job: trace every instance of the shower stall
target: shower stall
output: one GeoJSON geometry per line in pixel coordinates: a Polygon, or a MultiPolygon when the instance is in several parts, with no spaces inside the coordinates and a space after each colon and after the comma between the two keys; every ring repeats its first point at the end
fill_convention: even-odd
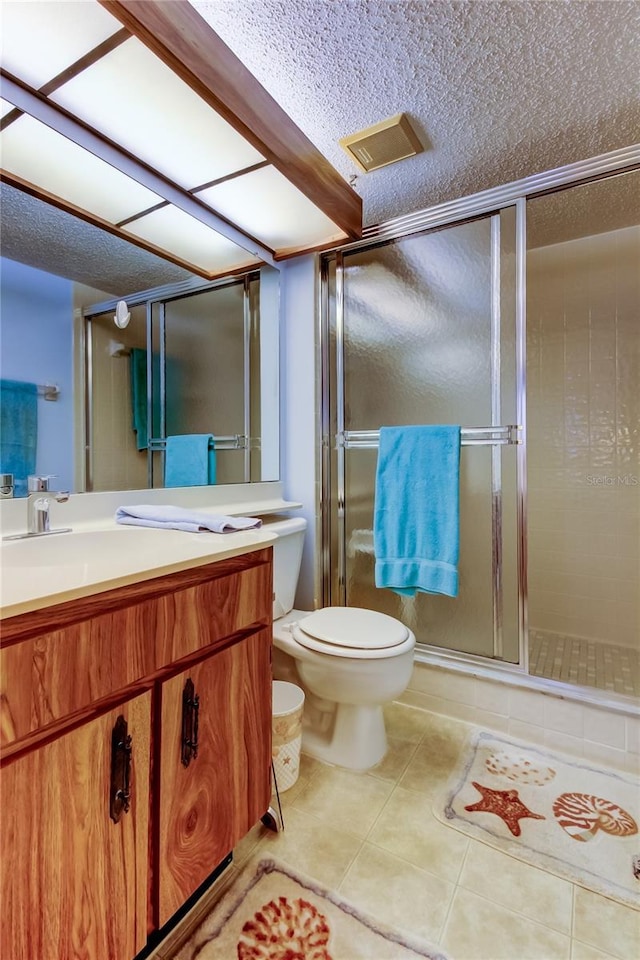
{"type": "Polygon", "coordinates": [[[324,602],[369,607],[399,618],[415,632],[421,655],[532,675],[560,684],[597,688],[614,698],[640,693],[639,543],[640,483],[639,437],[640,249],[640,172],[626,169],[619,152],[370,229],[364,240],[323,257],[321,295],[324,602]],[[379,427],[413,423],[454,423],[462,425],[460,492],[460,590],[457,598],[425,594],[407,597],[374,587],[373,504],[379,427]]]}

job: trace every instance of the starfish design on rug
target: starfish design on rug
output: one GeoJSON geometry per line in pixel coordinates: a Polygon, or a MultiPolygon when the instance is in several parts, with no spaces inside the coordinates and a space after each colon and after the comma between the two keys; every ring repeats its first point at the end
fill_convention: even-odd
{"type": "Polygon", "coordinates": [[[485,812],[495,814],[503,820],[510,831],[516,837],[521,835],[519,820],[523,818],[546,819],[543,815],[531,812],[520,799],[517,790],[494,790],[473,780],[472,784],[481,795],[482,799],[474,804],[466,805],[464,809],[470,812],[485,812]]]}

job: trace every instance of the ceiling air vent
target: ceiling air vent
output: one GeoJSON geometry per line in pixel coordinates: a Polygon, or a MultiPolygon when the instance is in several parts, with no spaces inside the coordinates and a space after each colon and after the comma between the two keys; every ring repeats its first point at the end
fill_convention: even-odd
{"type": "Polygon", "coordinates": [[[368,172],[415,155],[424,150],[411,126],[407,114],[401,113],[352,135],[340,139],[339,143],[363,171],[368,172]]]}

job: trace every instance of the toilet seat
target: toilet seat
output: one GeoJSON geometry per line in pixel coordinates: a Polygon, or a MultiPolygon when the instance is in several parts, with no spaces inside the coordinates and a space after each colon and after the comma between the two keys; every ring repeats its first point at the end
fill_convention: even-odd
{"type": "Polygon", "coordinates": [[[291,634],[298,643],[308,649],[332,656],[367,659],[375,659],[398,656],[415,646],[415,637],[405,625],[390,616],[369,609],[346,607],[328,607],[316,611],[291,626],[291,634]]]}

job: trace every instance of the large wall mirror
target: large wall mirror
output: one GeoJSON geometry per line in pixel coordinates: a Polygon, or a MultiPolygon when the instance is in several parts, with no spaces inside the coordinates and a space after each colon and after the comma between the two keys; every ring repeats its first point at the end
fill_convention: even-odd
{"type": "Polygon", "coordinates": [[[279,479],[279,397],[278,390],[279,272],[271,266],[254,267],[250,273],[207,283],[181,268],[3,183],[0,197],[3,209],[1,309],[2,453],[0,471],[15,474],[15,496],[24,495],[28,473],[56,474],[58,487],[80,492],[146,488],[152,486],[247,482],[279,479]],[[208,476],[189,470],[190,438],[211,435],[208,476]],[[115,324],[115,303],[126,300],[131,319],[124,328],[115,324]],[[177,447],[173,438],[187,438],[177,447]]]}

